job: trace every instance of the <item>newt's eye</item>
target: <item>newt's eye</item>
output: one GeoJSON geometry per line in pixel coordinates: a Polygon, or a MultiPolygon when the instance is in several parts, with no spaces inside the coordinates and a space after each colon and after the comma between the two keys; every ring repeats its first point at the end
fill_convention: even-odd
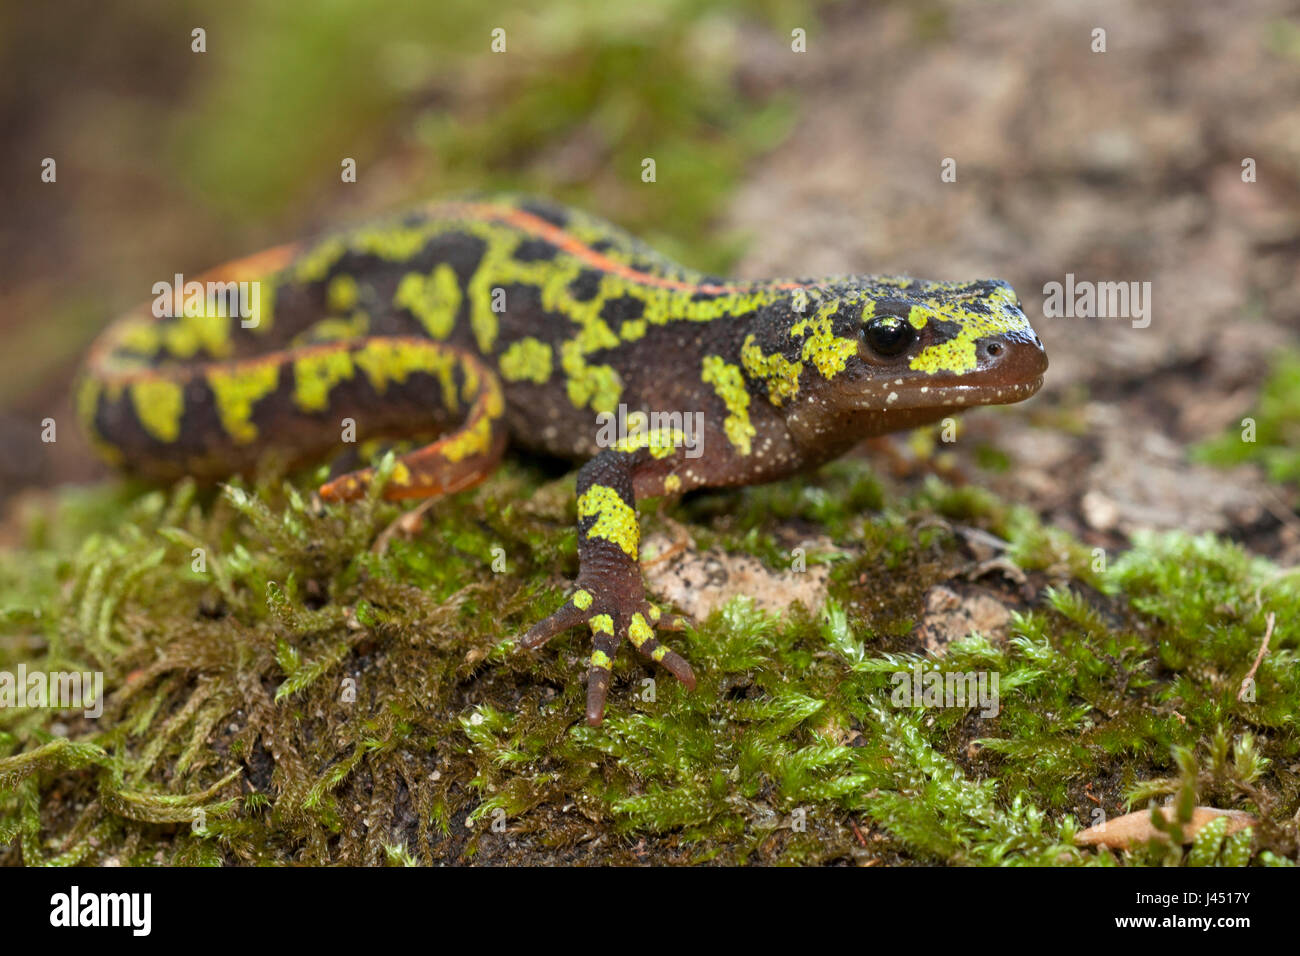
{"type": "Polygon", "coordinates": [[[896,316],[880,316],[873,319],[865,325],[863,332],[864,341],[873,352],[882,357],[895,357],[905,352],[915,339],[915,330],[909,322],[896,316]]]}

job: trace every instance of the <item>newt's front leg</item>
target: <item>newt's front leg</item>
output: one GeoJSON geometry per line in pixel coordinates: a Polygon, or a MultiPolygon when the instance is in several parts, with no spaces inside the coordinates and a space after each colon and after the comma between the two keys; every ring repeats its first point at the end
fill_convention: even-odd
{"type": "Polygon", "coordinates": [[[600,726],[610,685],[612,661],[622,640],[627,637],[640,654],[663,665],[689,689],[695,689],[695,678],[688,661],[656,640],[654,625],[671,626],[645,598],[638,560],[639,527],[635,504],[636,490],[643,496],[663,493],[664,480],[671,472],[671,445],[640,447],[607,449],[588,462],[578,473],[578,549],[580,568],[575,594],[564,606],[529,630],[520,643],[526,648],[535,649],[559,633],[586,621],[594,637],[589,672],[586,715],[589,725],[600,726]]]}

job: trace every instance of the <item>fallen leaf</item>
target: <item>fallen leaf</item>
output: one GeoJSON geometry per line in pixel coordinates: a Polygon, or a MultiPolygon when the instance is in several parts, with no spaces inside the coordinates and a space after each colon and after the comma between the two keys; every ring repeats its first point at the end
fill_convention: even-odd
{"type": "MultiPolygon", "coordinates": [[[[1075,835],[1074,839],[1075,845],[1098,845],[1116,849],[1123,849],[1142,844],[1151,839],[1164,839],[1168,836],[1153,826],[1149,809],[1127,814],[1101,823],[1075,835]]],[[[1213,820],[1222,816],[1228,816],[1227,835],[1257,824],[1257,820],[1246,812],[1197,806],[1193,811],[1191,821],[1182,827],[1183,843],[1191,843],[1200,829],[1213,820]]],[[[1164,807],[1159,809],[1167,822],[1173,819],[1173,808],[1164,807]]]]}

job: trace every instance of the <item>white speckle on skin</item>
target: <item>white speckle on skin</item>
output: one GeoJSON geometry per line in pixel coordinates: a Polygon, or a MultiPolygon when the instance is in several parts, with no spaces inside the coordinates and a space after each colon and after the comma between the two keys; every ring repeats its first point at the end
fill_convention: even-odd
{"type": "Polygon", "coordinates": [[[887,402],[891,403],[895,402],[898,398],[898,394],[891,391],[887,398],[887,402]]]}

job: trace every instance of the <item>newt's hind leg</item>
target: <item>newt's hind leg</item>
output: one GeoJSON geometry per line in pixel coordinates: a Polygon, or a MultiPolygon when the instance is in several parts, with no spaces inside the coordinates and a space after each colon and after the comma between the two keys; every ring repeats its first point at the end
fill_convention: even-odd
{"type": "Polygon", "coordinates": [[[540,646],[557,634],[585,622],[591,630],[593,650],[589,666],[586,718],[590,726],[601,724],[610,686],[612,661],[625,637],[643,655],[662,665],[689,689],[695,689],[695,676],[686,660],[655,639],[654,626],[674,623],[645,600],[638,559],[639,527],[635,509],[634,488],[646,496],[681,487],[681,481],[667,482],[673,471],[674,446],[670,436],[659,445],[652,442],[606,449],[586,464],[578,474],[578,549],[580,569],[574,596],[556,612],[532,627],[519,643],[529,650],[540,646]]]}
{"type": "MultiPolygon", "coordinates": [[[[494,371],[470,353],[433,343],[422,343],[424,349],[436,349],[439,357],[446,363],[446,381],[453,386],[444,393],[444,404],[455,406],[460,401],[468,405],[462,424],[436,441],[400,457],[384,490],[384,497],[389,500],[439,497],[470,488],[482,481],[495,469],[504,452],[507,436],[504,420],[504,402],[501,384],[494,371]]],[[[324,500],[349,500],[362,497],[373,478],[374,468],[367,468],[336,477],[319,489],[324,500]]]]}

